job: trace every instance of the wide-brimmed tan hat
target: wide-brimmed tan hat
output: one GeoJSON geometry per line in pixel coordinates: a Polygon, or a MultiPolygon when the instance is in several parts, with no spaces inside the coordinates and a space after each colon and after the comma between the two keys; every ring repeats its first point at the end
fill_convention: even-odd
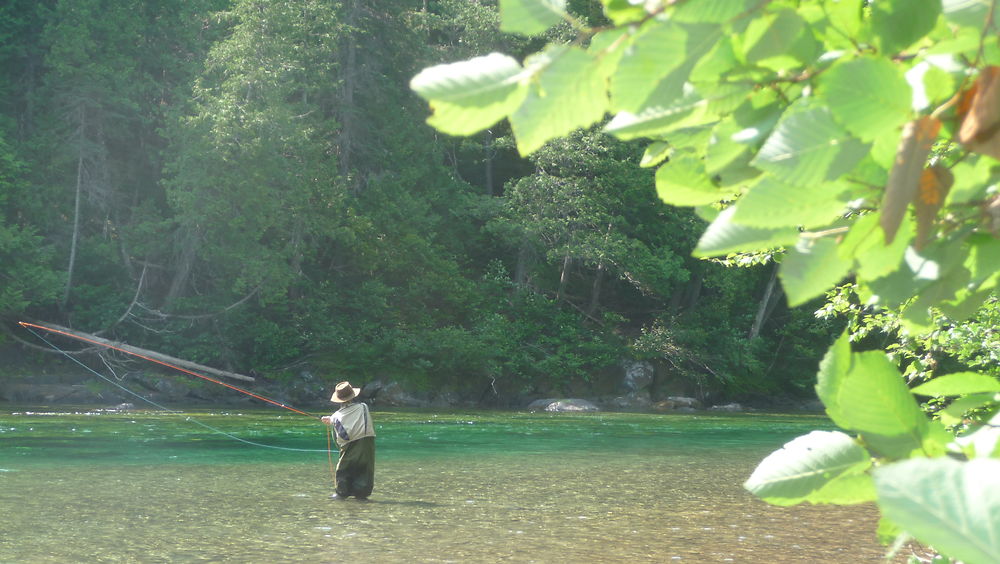
{"type": "Polygon", "coordinates": [[[361,389],[352,387],[350,383],[346,381],[336,384],[335,391],[331,398],[331,402],[340,403],[346,402],[352,400],[360,394],[361,389]]]}

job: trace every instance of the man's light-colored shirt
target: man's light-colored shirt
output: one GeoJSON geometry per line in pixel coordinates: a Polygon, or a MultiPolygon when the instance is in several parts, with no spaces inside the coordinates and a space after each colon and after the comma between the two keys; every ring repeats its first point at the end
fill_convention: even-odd
{"type": "Polygon", "coordinates": [[[332,422],[335,432],[337,445],[342,447],[348,443],[364,437],[375,436],[374,428],[367,405],[363,403],[353,403],[340,409],[332,415],[332,422]]]}

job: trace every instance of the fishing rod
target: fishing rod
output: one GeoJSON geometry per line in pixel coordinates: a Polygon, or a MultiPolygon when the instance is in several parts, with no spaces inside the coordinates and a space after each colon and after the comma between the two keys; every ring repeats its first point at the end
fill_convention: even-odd
{"type": "MultiPolygon", "coordinates": [[[[61,335],[131,355],[182,372],[245,394],[249,396],[317,420],[323,420],[318,416],[302,411],[277,401],[195,372],[127,349],[113,343],[107,343],[61,329],[28,322],[19,322],[19,324],[49,346],[97,376],[127,393],[162,410],[176,414],[181,414],[181,412],[170,409],[134,392],[94,370],[58,347],[33,329],[39,329],[55,334],[61,335]]],[[[335,469],[332,456],[332,433],[329,425],[325,425],[327,445],[327,449],[300,449],[263,444],[241,438],[221,430],[187,415],[186,420],[244,444],[277,450],[301,452],[326,452],[331,479],[336,483],[335,469]]]]}
{"type": "Polygon", "coordinates": [[[44,341],[51,347],[59,351],[64,352],[47,341],[32,329],[39,329],[116,351],[140,358],[225,387],[262,401],[314,419],[322,419],[319,416],[302,411],[288,405],[216,379],[134,351],[129,350],[119,344],[110,343],[80,335],[66,330],[34,323],[19,321],[19,325],[25,328],[44,341]]]}

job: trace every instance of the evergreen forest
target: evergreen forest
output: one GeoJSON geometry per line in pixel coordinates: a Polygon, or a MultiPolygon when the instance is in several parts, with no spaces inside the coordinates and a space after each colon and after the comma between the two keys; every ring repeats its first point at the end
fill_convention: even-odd
{"type": "MultiPolygon", "coordinates": [[[[811,397],[815,366],[845,322],[834,313],[817,316],[825,297],[789,309],[770,253],[706,259],[691,256],[706,222],[689,209],[669,206],[657,198],[653,169],[640,167],[644,145],[603,135],[598,125],[579,129],[522,157],[506,121],[470,136],[450,136],[425,124],[431,111],[410,88],[410,79],[424,67],[497,51],[521,57],[574,33],[567,24],[533,37],[501,32],[497,3],[462,0],[163,0],[11,0],[0,6],[0,313],[4,356],[45,364],[53,352],[17,326],[18,320],[49,322],[277,383],[316,376],[321,382],[391,380],[419,389],[446,389],[482,405],[506,406],[539,395],[614,393],[625,361],[650,361],[667,391],[714,400],[755,401],[766,407],[788,398],[811,397]]],[[[567,7],[593,27],[608,24],[601,2],[579,0],[567,7]]]]}
{"type": "Polygon", "coordinates": [[[107,0],[9,0],[0,6],[0,348],[12,379],[44,367],[54,351],[29,339],[17,322],[45,321],[279,384],[326,390],[338,380],[399,382],[415,390],[444,390],[475,406],[522,407],[533,398],[620,394],[624,367],[642,361],[655,369],[654,401],[671,394],[778,409],[815,397],[835,427],[799,436],[764,459],[743,486],[772,505],[877,503],[881,514],[877,535],[895,551],[913,540],[939,553],[933,561],[996,562],[1000,555],[1000,305],[1000,37],[995,0],[107,0]]]}

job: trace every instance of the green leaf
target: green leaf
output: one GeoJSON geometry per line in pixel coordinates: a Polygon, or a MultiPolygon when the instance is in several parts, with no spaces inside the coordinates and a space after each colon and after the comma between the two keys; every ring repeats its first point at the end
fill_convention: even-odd
{"type": "Polygon", "coordinates": [[[907,460],[879,468],[874,473],[879,505],[883,514],[921,542],[952,558],[973,564],[996,562],[1000,551],[1000,460],[978,458],[964,463],[947,458],[907,460]]]}
{"type": "Polygon", "coordinates": [[[613,111],[638,112],[643,108],[659,81],[683,64],[687,56],[689,35],[688,30],[684,25],[671,21],[651,20],[643,24],[629,46],[624,52],[616,70],[609,80],[613,111]]]}
{"type": "Polygon", "coordinates": [[[734,220],[745,225],[757,227],[801,227],[808,228],[827,225],[843,212],[846,205],[843,196],[847,189],[843,184],[835,183],[820,184],[809,186],[796,186],[782,182],[770,176],[765,176],[751,187],[747,193],[737,202],[734,220]]]}
{"type": "Polygon", "coordinates": [[[923,37],[933,29],[942,10],[941,0],[880,0],[872,3],[872,30],[876,45],[884,55],[891,56],[905,49],[923,37]]]}
{"type": "Polygon", "coordinates": [[[682,153],[658,169],[655,178],[657,193],[664,202],[672,205],[687,206],[693,206],[718,202],[733,195],[733,191],[723,191],[713,184],[705,171],[703,161],[691,153],[682,153]]]}
{"type": "Polygon", "coordinates": [[[797,241],[800,232],[795,228],[788,228],[768,229],[751,227],[739,224],[731,220],[736,208],[730,207],[720,213],[704,232],[693,254],[697,257],[718,256],[736,252],[748,252],[771,249],[793,244],[797,241]]]}
{"type": "MultiPolygon", "coordinates": [[[[744,488],[763,500],[776,505],[792,505],[809,500],[839,477],[864,472],[871,464],[871,459],[867,452],[849,435],[836,431],[814,431],[789,442],[763,460],[744,484],[744,488]]],[[[832,498],[839,494],[829,489],[821,498],[832,498]]]]}
{"type": "Polygon", "coordinates": [[[835,29],[835,34],[841,34],[851,39],[857,39],[862,31],[862,16],[864,0],[824,0],[823,7],[828,16],[830,25],[835,29]]]}
{"type": "Polygon", "coordinates": [[[974,394],[958,398],[953,401],[944,409],[937,413],[942,423],[950,426],[962,423],[967,412],[1000,401],[1000,395],[992,393],[984,393],[980,394],[974,394]]]}
{"type": "Polygon", "coordinates": [[[836,424],[844,429],[886,437],[898,437],[908,445],[919,445],[928,421],[903,381],[902,375],[882,351],[874,351],[846,354],[849,349],[845,337],[841,337],[828,352],[821,364],[816,390],[830,417],[836,424]]]}
{"type": "Polygon", "coordinates": [[[840,60],[820,76],[818,93],[835,117],[849,132],[863,141],[872,141],[885,130],[899,127],[910,118],[912,95],[911,89],[898,66],[885,58],[863,57],[851,60],[840,60]]]}
{"type": "Polygon", "coordinates": [[[650,144],[645,150],[640,162],[640,167],[646,168],[658,165],[668,157],[672,149],[669,143],[661,141],[657,141],[650,144]]]}
{"type": "Polygon", "coordinates": [[[605,127],[606,132],[622,140],[631,140],[644,137],[664,137],[671,132],[681,128],[713,122],[715,118],[707,112],[708,102],[690,84],[686,89],[684,96],[667,106],[658,106],[648,108],[638,115],[620,111],[605,127]]]}
{"type": "Polygon", "coordinates": [[[748,12],[751,7],[751,0],[701,0],[697,2],[685,2],[680,4],[673,13],[673,19],[686,22],[700,22],[725,23],[742,14],[748,12]]]}
{"type": "Polygon", "coordinates": [[[843,279],[850,272],[851,262],[839,258],[836,240],[828,238],[815,239],[801,238],[794,248],[789,249],[780,267],[779,276],[787,296],[789,308],[799,305],[823,294],[843,279]]]}
{"type": "Polygon", "coordinates": [[[984,22],[988,21],[991,6],[995,3],[995,0],[942,0],[942,11],[945,17],[950,22],[962,26],[975,27],[977,32],[982,30],[984,22]]]}
{"type": "Polygon", "coordinates": [[[602,0],[604,8],[605,15],[617,26],[640,21],[646,17],[647,13],[643,5],[640,5],[628,0],[602,0]]]}
{"type": "Polygon", "coordinates": [[[532,68],[536,65],[542,68],[535,82],[530,86],[528,95],[519,108],[510,115],[510,122],[521,156],[531,154],[549,140],[570,133],[576,129],[592,125],[603,117],[607,108],[607,96],[605,86],[605,77],[598,71],[600,67],[598,60],[579,48],[561,46],[550,50],[525,63],[532,68]]]}
{"type": "Polygon", "coordinates": [[[891,245],[885,245],[883,232],[879,224],[879,216],[876,212],[858,218],[848,232],[840,246],[841,257],[857,261],[855,269],[860,279],[868,281],[877,279],[895,272],[900,266],[916,228],[911,218],[904,219],[891,245]]]}
{"type": "Polygon", "coordinates": [[[968,434],[954,440],[970,458],[995,458],[1000,456],[1000,414],[996,414],[988,424],[980,426],[979,428],[968,434]]]}
{"type": "Polygon", "coordinates": [[[539,34],[568,17],[565,0],[500,0],[501,32],[514,33],[530,36],[539,34]]]}
{"type": "Polygon", "coordinates": [[[789,45],[793,43],[803,31],[807,25],[803,18],[792,9],[780,9],[765,16],[754,19],[749,25],[743,40],[746,62],[755,63],[771,57],[787,54],[789,45]]]}
{"type": "Polygon", "coordinates": [[[819,490],[810,495],[806,500],[815,504],[851,505],[875,501],[876,493],[872,476],[866,473],[857,474],[851,473],[845,473],[829,482],[819,490]]]}
{"type": "Polygon", "coordinates": [[[915,111],[920,112],[929,110],[945,102],[956,90],[955,80],[951,74],[923,60],[905,73],[905,77],[912,90],[911,108],[915,111]]]}
{"type": "Polygon", "coordinates": [[[954,396],[990,392],[1000,392],[1000,382],[996,378],[983,373],[971,372],[960,372],[936,377],[929,381],[912,389],[913,394],[936,397],[943,396],[954,396]]]}
{"type": "Polygon", "coordinates": [[[805,185],[835,180],[848,171],[864,157],[867,147],[849,135],[833,118],[828,108],[814,107],[804,109],[793,107],[786,112],[751,164],[791,184],[805,185]]]}
{"type": "Polygon", "coordinates": [[[508,56],[495,53],[461,62],[435,66],[425,69],[412,79],[411,88],[420,96],[429,102],[434,113],[428,120],[429,124],[443,132],[454,135],[469,135],[485,129],[504,118],[520,105],[528,91],[521,81],[523,70],[516,60],[508,56]]]}
{"type": "Polygon", "coordinates": [[[750,64],[770,69],[780,73],[786,73],[813,61],[818,54],[819,46],[813,35],[809,25],[799,13],[791,9],[779,9],[763,17],[754,18],[750,23],[744,37],[745,59],[750,64]]]}

